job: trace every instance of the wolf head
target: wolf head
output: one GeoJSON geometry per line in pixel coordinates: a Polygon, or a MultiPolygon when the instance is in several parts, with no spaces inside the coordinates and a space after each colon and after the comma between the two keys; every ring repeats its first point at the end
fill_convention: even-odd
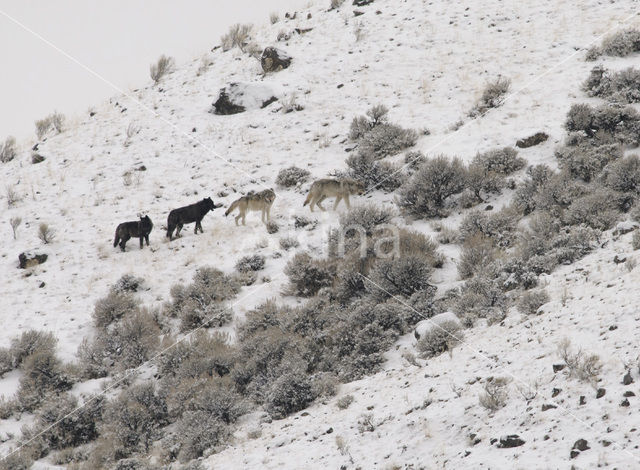
{"type": "Polygon", "coordinates": [[[210,197],[207,197],[202,200],[203,205],[207,210],[211,210],[215,209],[216,206],[215,205],[210,197]]]}
{"type": "Polygon", "coordinates": [[[349,179],[351,180],[346,180],[345,183],[350,193],[354,194],[361,195],[365,192],[365,184],[361,181],[353,180],[349,179]]]}

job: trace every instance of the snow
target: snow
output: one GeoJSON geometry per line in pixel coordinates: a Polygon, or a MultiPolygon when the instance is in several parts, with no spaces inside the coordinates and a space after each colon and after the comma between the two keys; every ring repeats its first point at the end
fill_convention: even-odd
{"type": "MultiPolygon", "coordinates": [[[[592,102],[579,89],[594,64],[582,60],[591,42],[636,12],[636,2],[584,0],[579,8],[567,1],[511,2],[487,0],[482,5],[454,0],[376,0],[354,19],[350,2],[328,13],[328,1],[315,1],[294,20],[257,26],[256,41],[263,46],[276,45],[279,30],[312,29],[281,44],[294,59],[290,68],[264,76],[258,61],[236,49],[209,53],[206,67],[197,59],[183,64],[154,87],[151,82],[94,107],[96,114],[70,117],[67,130],[42,142],[37,151],[48,159],[37,165],[30,164],[31,142],[23,142],[19,157],[0,167],[0,179],[24,198],[0,214],[5,243],[0,247],[1,347],[22,332],[34,328],[53,332],[58,339],[58,355],[71,362],[83,338],[93,335],[92,306],[126,272],[144,278],[147,289],[139,294],[145,306],[156,307],[168,300],[171,285],[189,282],[198,266],[210,265],[229,272],[241,256],[258,253],[268,260],[255,285],[243,289],[233,306],[236,325],[252,307],[272,297],[293,305],[301,300],[280,295],[287,282],[282,269],[295,250],[281,251],[278,239],[293,236],[315,257],[325,253],[327,231],[339,221],[336,212],[312,213],[301,206],[310,182],[291,189],[275,188],[274,179],[281,168],[295,165],[309,170],[314,180],[345,169],[345,141],[351,119],[379,102],[390,108],[390,121],[407,128],[429,129],[414,148],[432,156],[441,153],[469,161],[478,152],[507,145],[542,130],[551,136],[545,143],[518,152],[530,163],[556,165],[552,150],[564,137],[563,121],[572,102],[592,102]],[[271,214],[281,231],[269,236],[256,213],[248,213],[246,226],[239,227],[218,208],[203,218],[204,234],[195,235],[187,224],[180,239],[168,242],[163,227],[169,210],[209,197],[226,207],[241,194],[274,186],[277,195],[271,214]],[[476,121],[465,117],[487,83],[499,75],[511,78],[514,96],[476,121]],[[155,223],[148,248],[130,242],[125,253],[112,246],[115,227],[139,213],[147,213],[155,223]],[[18,271],[17,254],[41,245],[36,232],[42,221],[57,231],[54,241],[42,248],[49,254],[46,264],[18,271]],[[220,117],[207,112],[221,89],[231,84],[250,112],[220,117]],[[296,96],[304,110],[284,114],[274,105],[259,110],[266,95],[296,96]],[[294,229],[294,215],[304,215],[318,222],[316,230],[294,229]],[[14,241],[8,220],[18,215],[24,220],[14,241]],[[140,132],[127,140],[126,130],[131,122],[140,127],[140,132]],[[454,133],[450,127],[463,118],[464,126],[454,133]]],[[[416,354],[413,332],[398,341],[381,373],[341,386],[338,395],[284,420],[261,424],[258,413],[245,418],[228,447],[205,460],[209,468],[472,468],[589,468],[640,468],[635,397],[630,397],[631,407],[619,407],[624,390],[638,391],[640,270],[612,262],[614,256],[632,258],[631,233],[620,236],[604,233],[600,249],[575,265],[561,267],[542,280],[551,298],[537,316],[525,317],[513,308],[503,323],[464,330],[465,342],[448,354],[412,365],[402,355],[416,354]],[[566,335],[576,349],[598,354],[605,365],[598,386],[606,388],[606,396],[596,400],[594,388],[551,368],[559,359],[556,346],[566,335]],[[485,379],[493,376],[510,377],[507,407],[491,413],[477,404],[485,379]],[[499,449],[489,440],[516,433],[527,442],[522,447],[499,449]],[[578,438],[587,439],[591,448],[570,461],[570,449],[578,438]],[[375,431],[360,433],[357,423],[363,414],[371,414],[375,431]],[[349,393],[356,399],[348,409],[338,409],[336,401],[349,393]],[[625,388],[620,381],[629,367],[636,383],[625,388]],[[526,387],[538,392],[530,401],[523,398],[526,387]],[[247,437],[255,429],[262,429],[260,438],[247,437]],[[542,412],[541,405],[551,403],[558,407],[542,412]],[[473,446],[471,433],[481,441],[473,446]]],[[[439,246],[447,261],[433,276],[440,293],[458,283],[455,262],[459,248],[453,245],[439,246]]],[[[0,437],[15,434],[34,417],[25,414],[20,420],[0,420],[0,437]]],[[[17,371],[0,378],[0,393],[10,397],[17,387],[17,371]]],[[[351,199],[393,205],[393,196],[376,192],[351,199]]],[[[600,61],[616,69],[638,64],[638,55],[624,59],[606,58],[600,61]]],[[[94,381],[74,386],[77,396],[99,390],[103,382],[94,381]]],[[[406,220],[412,228],[435,236],[431,222],[406,220]]],[[[489,202],[497,209],[508,203],[509,193],[489,202]]],[[[455,229],[463,214],[453,214],[444,224],[455,229]]],[[[4,453],[16,440],[0,443],[4,453]]],[[[627,26],[640,24],[636,16],[627,26]]],[[[39,468],[55,468],[40,461],[39,468]]]]}
{"type": "Polygon", "coordinates": [[[278,93],[269,85],[258,83],[233,83],[226,87],[225,88],[227,94],[228,94],[230,101],[234,104],[242,106],[248,111],[262,108],[266,102],[274,97],[277,97],[278,93]]]}

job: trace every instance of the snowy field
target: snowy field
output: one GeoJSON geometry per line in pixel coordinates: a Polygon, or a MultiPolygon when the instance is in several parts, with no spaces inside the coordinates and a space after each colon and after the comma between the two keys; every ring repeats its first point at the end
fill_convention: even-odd
{"type": "MultiPolygon", "coordinates": [[[[21,142],[18,158],[0,166],[0,180],[22,197],[12,208],[1,198],[0,296],[3,325],[0,346],[6,346],[22,332],[34,328],[53,332],[57,338],[60,359],[72,361],[83,338],[93,335],[92,307],[124,273],[145,277],[144,305],[155,308],[168,300],[171,285],[189,282],[197,267],[209,265],[230,272],[240,257],[258,252],[268,259],[256,285],[243,288],[234,307],[236,325],[252,307],[281,294],[287,280],[282,269],[296,250],[281,251],[278,239],[291,235],[314,256],[326,253],[326,231],[339,222],[336,212],[312,213],[302,205],[310,184],[287,190],[274,185],[278,170],[293,165],[309,170],[314,180],[345,170],[348,128],[353,117],[380,103],[387,105],[391,122],[431,134],[420,137],[415,148],[430,156],[443,154],[469,161],[479,152],[514,144],[516,140],[542,130],[551,136],[545,144],[518,151],[528,164],[545,163],[555,168],[553,149],[565,136],[564,119],[572,102],[596,102],[579,91],[594,64],[584,60],[585,50],[602,35],[621,25],[640,27],[635,1],[525,2],[488,0],[484,2],[375,0],[371,5],[328,10],[328,0],[317,0],[291,20],[256,25],[255,41],[283,49],[294,58],[291,68],[264,76],[258,61],[237,49],[216,49],[178,68],[154,86],[150,82],[92,107],[94,115],[68,116],[67,130],[40,143],[37,151],[47,160],[31,165],[31,142],[21,142]],[[266,107],[227,117],[209,113],[220,89],[234,82],[259,84],[262,91],[269,89],[281,100],[266,107]],[[269,235],[256,212],[249,213],[246,226],[235,227],[233,217],[224,217],[224,209],[242,193],[274,187],[277,195],[271,214],[281,230],[269,235]],[[225,205],[203,218],[204,234],[193,235],[193,225],[184,226],[183,237],[169,243],[164,229],[169,210],[207,198],[225,205]],[[154,222],[149,248],[139,249],[137,239],[130,240],[124,253],[112,246],[116,225],[146,212],[154,222]],[[502,106],[473,121],[466,116],[487,83],[499,76],[511,79],[512,94],[502,106]],[[46,264],[27,270],[17,270],[18,253],[34,249],[49,254],[46,264]],[[312,233],[294,229],[294,215],[313,216],[320,224],[312,233]],[[56,230],[54,242],[43,246],[36,233],[43,221],[56,230]],[[289,113],[280,112],[283,102],[293,99],[305,109],[289,113]],[[278,43],[279,31],[311,30],[278,43]],[[14,240],[8,220],[20,216],[23,221],[14,240]],[[458,131],[451,129],[460,119],[466,120],[458,131]],[[127,138],[127,128],[139,130],[127,138]]],[[[402,354],[415,351],[415,337],[407,334],[389,354],[383,373],[341,386],[337,396],[283,420],[263,423],[259,412],[244,417],[229,446],[206,461],[209,468],[360,468],[364,469],[509,468],[640,468],[637,397],[629,397],[630,406],[620,406],[625,392],[638,391],[639,271],[613,262],[614,256],[633,258],[630,233],[618,237],[605,231],[600,249],[573,265],[560,268],[542,280],[551,298],[540,316],[524,316],[514,308],[503,323],[465,330],[465,343],[449,354],[411,365],[402,354]],[[607,394],[596,400],[596,389],[552,369],[560,360],[556,348],[567,336],[575,349],[598,354],[605,365],[599,385],[607,394]],[[508,405],[492,414],[477,404],[483,380],[490,376],[510,378],[508,405]],[[515,433],[527,442],[516,448],[500,448],[491,440],[515,433]],[[591,447],[570,460],[572,445],[583,437],[591,447]],[[348,394],[355,401],[344,411],[335,403],[348,394]],[[632,367],[635,384],[621,385],[627,367],[632,367]],[[357,426],[368,415],[372,426],[357,426]]],[[[441,246],[447,260],[435,278],[441,292],[457,283],[456,247],[441,246]]],[[[22,422],[0,421],[1,451],[8,449],[7,432],[15,432],[30,418],[25,415],[22,422]]],[[[18,388],[19,372],[14,371],[0,378],[0,393],[9,396],[18,388]]],[[[393,205],[393,196],[376,191],[351,201],[393,205]]],[[[616,69],[639,64],[637,55],[624,59],[605,58],[599,62],[616,69]]],[[[432,235],[430,222],[397,220],[432,235]]],[[[445,223],[454,226],[461,217],[456,213],[445,223]]],[[[491,202],[498,207],[506,202],[505,196],[491,202]]],[[[56,468],[41,461],[36,468],[56,468]]]]}

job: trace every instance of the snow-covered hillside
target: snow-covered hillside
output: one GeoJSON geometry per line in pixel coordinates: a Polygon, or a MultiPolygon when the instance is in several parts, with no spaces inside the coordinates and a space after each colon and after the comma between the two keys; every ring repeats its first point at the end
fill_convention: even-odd
{"type": "MultiPolygon", "coordinates": [[[[264,76],[259,61],[236,48],[224,52],[219,48],[177,68],[157,84],[148,83],[93,107],[91,115],[70,117],[66,130],[37,145],[44,162],[31,164],[31,142],[23,142],[17,159],[0,166],[2,183],[22,197],[12,208],[1,198],[0,291],[4,348],[22,332],[34,328],[53,332],[58,339],[58,355],[72,362],[83,339],[94,334],[92,307],[124,273],[145,278],[142,302],[151,309],[169,300],[171,285],[190,282],[197,267],[209,265],[230,272],[241,256],[257,253],[266,256],[266,266],[255,285],[244,287],[233,307],[236,319],[227,330],[232,334],[245,313],[268,298],[281,297],[288,280],[282,270],[295,251],[282,251],[278,240],[294,236],[313,256],[325,255],[327,230],[338,223],[338,213],[311,213],[302,205],[310,183],[289,190],[274,185],[278,170],[293,165],[309,170],[312,181],[345,170],[351,119],[380,102],[388,107],[390,121],[421,132],[415,148],[430,156],[443,154],[469,161],[479,152],[515,144],[516,140],[542,130],[551,136],[544,144],[518,151],[531,164],[558,166],[552,152],[565,136],[564,121],[571,103],[596,101],[579,91],[593,64],[584,60],[585,50],[613,28],[640,25],[634,0],[563,2],[377,0],[359,8],[348,2],[329,12],[329,0],[316,0],[293,18],[255,26],[254,40],[260,45],[281,47],[294,59],[290,68],[264,76]],[[171,242],[164,236],[168,211],[209,197],[226,207],[243,193],[273,187],[277,195],[271,214],[281,229],[269,235],[256,212],[249,213],[246,226],[238,226],[218,208],[203,219],[204,234],[194,235],[192,225],[185,226],[182,238],[171,242]],[[209,113],[220,89],[232,83],[257,83],[280,99],[266,107],[228,116],[209,113]],[[137,239],[130,240],[124,253],[112,246],[116,225],[146,212],[154,222],[149,248],[138,249],[137,239]],[[511,93],[502,106],[475,120],[466,117],[486,84],[499,76],[511,79],[511,93]],[[31,249],[48,253],[47,263],[28,270],[17,269],[18,254],[31,249]],[[312,216],[320,223],[315,231],[295,230],[294,215],[312,216]],[[56,231],[53,242],[44,246],[38,238],[38,225],[44,222],[56,231]],[[280,108],[292,99],[304,109],[284,114],[280,108]],[[14,241],[9,221],[14,216],[23,218],[14,241]],[[280,32],[290,33],[289,40],[276,41],[280,32]]],[[[257,412],[244,417],[229,447],[205,460],[209,468],[549,468],[640,467],[634,396],[622,407],[623,394],[638,388],[620,384],[628,366],[638,383],[638,270],[612,261],[615,256],[633,258],[630,234],[615,237],[609,230],[601,240],[603,247],[574,265],[562,267],[543,279],[551,299],[539,316],[523,316],[514,308],[503,323],[465,330],[465,342],[448,355],[410,365],[402,352],[415,353],[415,337],[405,335],[389,355],[383,372],[340,387],[338,395],[286,419],[265,423],[257,412]],[[560,361],[556,348],[568,336],[574,348],[598,354],[605,365],[597,388],[606,388],[606,395],[596,400],[596,389],[553,369],[560,361]],[[508,406],[492,413],[477,404],[486,377],[510,377],[508,406]],[[502,449],[490,441],[514,433],[526,441],[524,446],[502,449]],[[591,447],[572,461],[569,456],[574,442],[584,437],[591,447]],[[347,394],[355,400],[346,410],[335,403],[347,394]],[[370,414],[371,427],[357,425],[370,414]],[[538,393],[525,399],[531,387],[538,393]]],[[[440,293],[459,282],[456,270],[457,248],[449,245],[438,248],[446,257],[443,268],[434,274],[440,293]]],[[[15,443],[6,434],[16,433],[23,421],[0,421],[3,454],[15,443]]],[[[9,396],[18,388],[19,372],[13,371],[0,379],[0,393],[9,396]]],[[[394,206],[394,195],[375,191],[352,199],[394,206]]],[[[615,69],[639,64],[637,55],[600,61],[615,69]]],[[[433,235],[429,221],[397,218],[396,222],[433,235]]],[[[298,305],[302,300],[288,296],[281,301],[298,305]]],[[[455,213],[447,223],[453,227],[461,217],[455,213]]],[[[490,202],[498,207],[507,202],[505,197],[490,202]]]]}

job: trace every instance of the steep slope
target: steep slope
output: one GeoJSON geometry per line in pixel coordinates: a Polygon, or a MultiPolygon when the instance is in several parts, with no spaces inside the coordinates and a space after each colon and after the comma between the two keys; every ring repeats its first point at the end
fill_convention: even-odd
{"type": "MultiPolygon", "coordinates": [[[[151,308],[168,300],[171,285],[190,280],[196,267],[209,264],[228,271],[242,255],[257,252],[269,258],[263,276],[270,279],[243,289],[234,308],[237,319],[262,300],[279,295],[287,281],[282,272],[291,252],[274,259],[280,237],[293,236],[315,256],[326,251],[326,230],[338,221],[335,212],[314,214],[320,224],[314,232],[296,232],[292,216],[309,213],[302,205],[308,184],[292,190],[279,189],[272,213],[281,228],[277,236],[267,234],[254,212],[244,227],[238,227],[218,209],[203,220],[203,235],[194,236],[189,225],[180,240],[168,243],[162,230],[168,210],[209,196],[226,206],[245,191],[273,186],[278,170],[293,164],[308,169],[316,179],[345,168],[346,136],[352,117],[381,102],[390,108],[390,120],[406,127],[430,130],[415,147],[429,155],[442,153],[470,160],[477,152],[509,144],[540,130],[552,136],[546,143],[520,152],[529,164],[546,163],[554,167],[553,148],[564,136],[562,124],[571,102],[584,99],[579,89],[593,64],[583,61],[587,45],[634,13],[634,2],[583,1],[581,8],[552,1],[525,3],[487,1],[479,8],[464,2],[379,0],[358,9],[348,4],[329,12],[327,2],[319,1],[293,19],[255,29],[258,44],[282,47],[294,58],[291,68],[264,76],[256,60],[238,50],[209,52],[204,59],[184,64],[158,84],[121,94],[95,108],[95,115],[78,117],[65,132],[39,144],[38,152],[48,159],[32,166],[27,143],[17,159],[0,167],[1,179],[24,197],[22,201],[3,212],[0,221],[6,241],[0,251],[3,327],[0,347],[31,327],[55,332],[61,357],[72,361],[83,338],[94,333],[91,316],[94,304],[125,272],[146,278],[142,301],[151,308]],[[208,112],[220,89],[232,82],[258,82],[270,86],[282,102],[294,98],[305,109],[290,113],[280,113],[281,103],[234,116],[217,116],[208,112]],[[466,115],[487,83],[500,74],[511,79],[513,93],[501,107],[453,132],[450,128],[466,115]],[[139,250],[133,239],[124,254],[111,247],[116,224],[135,219],[138,212],[147,212],[155,223],[150,249],[139,250]],[[50,254],[47,263],[26,273],[15,268],[18,253],[36,247],[50,254]],[[41,248],[36,231],[40,222],[46,222],[57,231],[54,242],[41,248]],[[11,240],[9,218],[23,217],[17,240],[11,240]],[[279,31],[292,32],[295,28],[311,30],[277,43],[279,31]],[[128,140],[126,134],[130,124],[140,129],[128,140]]],[[[244,435],[257,424],[251,421],[239,431],[236,443],[210,461],[234,468],[294,468],[303,453],[307,467],[350,463],[366,468],[413,464],[413,468],[457,465],[470,446],[463,439],[472,432],[483,440],[464,461],[470,468],[545,465],[552,468],[567,461],[571,445],[583,436],[593,448],[580,456],[580,465],[591,466],[599,460],[623,467],[633,458],[617,446],[601,447],[598,440],[612,441],[632,452],[630,408],[618,408],[622,389],[616,387],[624,372],[621,361],[635,361],[635,325],[623,312],[633,309],[635,295],[630,287],[636,274],[608,262],[616,251],[630,251],[628,235],[583,261],[582,268],[594,274],[587,280],[575,280],[576,266],[560,269],[548,279],[552,300],[541,317],[523,320],[516,314],[504,324],[469,331],[465,346],[420,368],[409,366],[393,352],[386,372],[342,387],[340,395],[351,393],[357,398],[350,409],[338,412],[334,402],[313,407],[308,414],[265,425],[260,439],[246,441],[244,435]],[[602,378],[608,394],[597,402],[586,385],[551,374],[558,340],[575,331],[575,344],[599,353],[607,366],[602,378]],[[491,417],[476,403],[482,377],[511,374],[540,382],[538,396],[528,405],[518,397],[491,417]],[[489,439],[511,432],[520,434],[529,444],[511,451],[490,447],[489,439]],[[540,413],[539,408],[554,387],[566,389],[564,407],[540,413]],[[377,430],[369,433],[357,433],[357,419],[370,405],[377,430]],[[600,437],[609,427],[603,416],[616,425],[610,436],[600,437]],[[335,436],[342,436],[348,449],[338,450],[335,436]],[[588,404],[578,407],[576,396],[586,395],[588,404]],[[585,293],[604,299],[596,307],[585,293]],[[560,305],[565,288],[573,298],[560,305]],[[405,415],[427,400],[433,404],[405,415]],[[613,323],[619,329],[600,334],[613,323]],[[334,434],[322,435],[331,426],[334,434]]],[[[455,249],[442,248],[448,259],[436,278],[443,289],[455,281],[455,249]]],[[[18,387],[15,374],[0,379],[2,393],[9,395],[18,387]]],[[[365,197],[378,203],[392,203],[394,197],[376,192],[365,197]]],[[[628,65],[638,58],[608,60],[615,68],[628,65]]],[[[412,227],[432,234],[429,224],[418,220],[412,227]]],[[[413,349],[410,337],[399,347],[413,349]]],[[[20,426],[9,422],[2,433],[20,426]]]]}

